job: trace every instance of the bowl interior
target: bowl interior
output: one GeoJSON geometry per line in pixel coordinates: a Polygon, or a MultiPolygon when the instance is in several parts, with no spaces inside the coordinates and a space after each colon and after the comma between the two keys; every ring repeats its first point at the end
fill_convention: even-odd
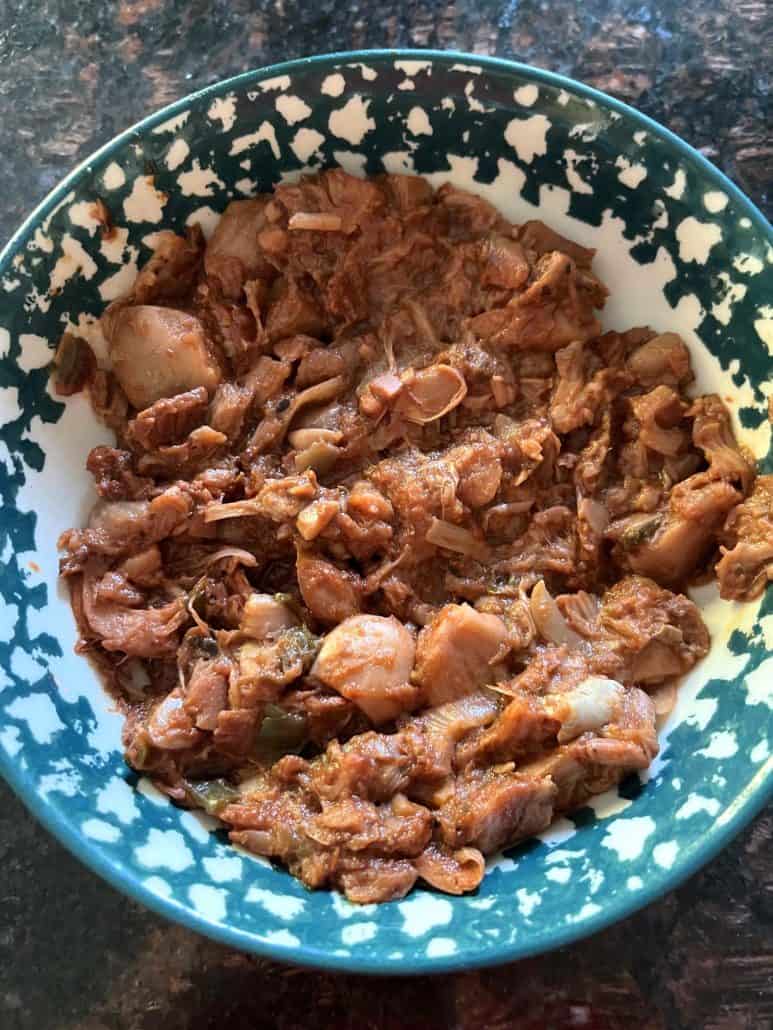
{"type": "Polygon", "coordinates": [[[691,346],[699,392],[719,392],[730,405],[739,435],[767,470],[772,466],[767,400],[773,388],[773,252],[769,226],[728,181],[667,132],[597,93],[545,73],[460,55],[382,53],[328,57],[248,74],[182,101],[124,134],[73,173],[19,231],[0,260],[0,495],[0,769],[39,817],[77,854],[117,885],[164,913],[237,946],[300,961],[373,971],[421,971],[504,960],[567,942],[636,908],[692,872],[761,806],[773,780],[769,741],[773,695],[773,592],[750,606],[720,602],[712,586],[695,591],[713,635],[712,652],[681,687],[677,706],[661,731],[662,751],[650,770],[553,825],[547,833],[494,860],[477,894],[456,899],[419,889],[402,902],[356,908],[330,892],[310,894],[286,873],[232,849],[207,817],[177,810],[121,761],[119,720],[86,661],[74,655],[75,627],[67,598],[57,581],[56,539],[63,529],[82,522],[95,498],[84,462],[90,447],[110,440],[80,396],[63,403],[48,391],[46,368],[61,332],[70,326],[103,351],[96,315],[128,286],[160,229],[198,222],[207,234],[230,199],[269,190],[281,179],[329,164],[359,174],[411,171],[482,194],[516,222],[536,217],[598,252],[595,269],[612,293],[603,318],[608,329],[644,324],[681,333],[691,346]],[[111,231],[101,230],[94,204],[101,199],[111,216],[111,231]]]}

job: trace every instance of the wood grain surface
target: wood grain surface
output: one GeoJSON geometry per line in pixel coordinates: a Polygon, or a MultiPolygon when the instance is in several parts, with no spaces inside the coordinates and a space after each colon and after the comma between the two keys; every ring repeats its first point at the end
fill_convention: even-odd
{"type": "MultiPolygon", "coordinates": [[[[722,855],[678,890],[628,920],[570,948],[509,966],[432,978],[365,978],[302,970],[244,956],[163,921],[113,891],[69,856],[37,825],[5,787],[0,786],[0,1030],[214,1030],[278,1028],[506,1030],[769,1030],[773,1025],[773,807],[763,814],[722,855]]],[[[249,68],[310,53],[369,46],[429,46],[508,56],[574,76],[630,102],[683,136],[730,175],[770,217],[772,211],[773,123],[770,102],[770,63],[773,46],[772,0],[504,0],[403,0],[119,0],[0,0],[0,242],[75,163],[136,119],[200,86],[249,68]]]]}

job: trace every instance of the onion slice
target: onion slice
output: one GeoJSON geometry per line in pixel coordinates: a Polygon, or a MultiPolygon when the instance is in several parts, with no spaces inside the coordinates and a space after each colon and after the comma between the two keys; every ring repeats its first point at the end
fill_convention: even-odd
{"type": "Polygon", "coordinates": [[[288,224],[289,230],[308,230],[329,232],[334,231],[341,231],[342,225],[341,216],[330,213],[308,212],[297,212],[290,217],[288,224]]]}
{"type": "Polygon", "coordinates": [[[578,647],[584,639],[571,629],[561,612],[555,600],[547,589],[542,579],[533,588],[530,599],[530,609],[536,627],[541,636],[548,642],[558,644],[565,644],[570,647],[578,647]]]}
{"type": "Polygon", "coordinates": [[[488,549],[484,543],[476,538],[469,530],[446,521],[433,517],[425,538],[428,543],[466,556],[483,560],[488,556],[488,549]]]}
{"type": "Polygon", "coordinates": [[[207,556],[205,563],[206,567],[218,561],[229,558],[234,560],[248,567],[256,567],[258,563],[256,557],[249,552],[241,548],[234,546],[228,546],[219,549],[213,553],[207,556]]]}

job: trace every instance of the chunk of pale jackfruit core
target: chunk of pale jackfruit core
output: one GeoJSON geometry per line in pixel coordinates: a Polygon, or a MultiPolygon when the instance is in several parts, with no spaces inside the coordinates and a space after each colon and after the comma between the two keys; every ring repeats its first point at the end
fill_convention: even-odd
{"type": "Polygon", "coordinates": [[[262,640],[276,636],[286,629],[298,624],[299,620],[292,610],[283,600],[281,596],[257,593],[253,593],[246,600],[242,614],[241,627],[242,631],[257,640],[262,640]]]}
{"type": "Polygon", "coordinates": [[[495,615],[477,611],[468,605],[445,605],[430,625],[421,630],[417,648],[417,664],[413,679],[421,688],[425,702],[433,706],[455,699],[496,681],[497,677],[496,664],[507,651],[508,631],[503,621],[495,615]]]}
{"type": "Polygon", "coordinates": [[[413,636],[396,618],[371,615],[355,615],[345,620],[327,635],[312,669],[312,675],[362,709],[373,723],[386,722],[414,706],[418,691],[408,683],[414,661],[415,647],[413,636]]]}
{"type": "Polygon", "coordinates": [[[211,394],[221,380],[221,371],[208,349],[204,330],[198,319],[181,311],[150,305],[139,305],[108,310],[102,322],[109,345],[113,371],[133,407],[143,410],[161,398],[168,397],[203,386],[211,394]]]}

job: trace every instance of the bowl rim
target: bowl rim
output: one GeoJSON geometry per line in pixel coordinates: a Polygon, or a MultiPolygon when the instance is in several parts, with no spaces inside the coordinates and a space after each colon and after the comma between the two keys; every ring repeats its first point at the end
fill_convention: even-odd
{"type": "MultiPolygon", "coordinates": [[[[579,923],[553,927],[489,952],[469,955],[463,950],[451,956],[396,961],[387,965],[376,957],[334,955],[305,944],[281,948],[227,923],[214,922],[184,904],[155,894],[140,880],[95,843],[90,842],[57,806],[38,794],[33,776],[0,748],[0,773],[34,817],[78,860],[126,896],[141,903],[156,914],[231,947],[281,962],[351,973],[390,975],[422,975],[493,966],[548,952],[594,934],[631,915],[679,886],[710,860],[759,813],[773,795],[773,765],[763,764],[725,811],[721,825],[716,823],[667,870],[654,867],[643,889],[614,896],[599,912],[579,923]]],[[[397,48],[331,52],[282,62],[243,72],[203,87],[150,114],[116,135],[79,163],[38,203],[0,251],[0,276],[6,273],[13,257],[23,247],[38,225],[64,201],[81,177],[99,167],[134,138],[208,98],[264,80],[318,66],[410,60],[446,65],[463,63],[489,71],[517,75],[531,81],[564,90],[616,112],[674,148],[681,158],[718,186],[773,246],[773,226],[733,181],[688,143],[653,119],[625,103],[567,76],[512,60],[452,50],[397,48]]]]}

